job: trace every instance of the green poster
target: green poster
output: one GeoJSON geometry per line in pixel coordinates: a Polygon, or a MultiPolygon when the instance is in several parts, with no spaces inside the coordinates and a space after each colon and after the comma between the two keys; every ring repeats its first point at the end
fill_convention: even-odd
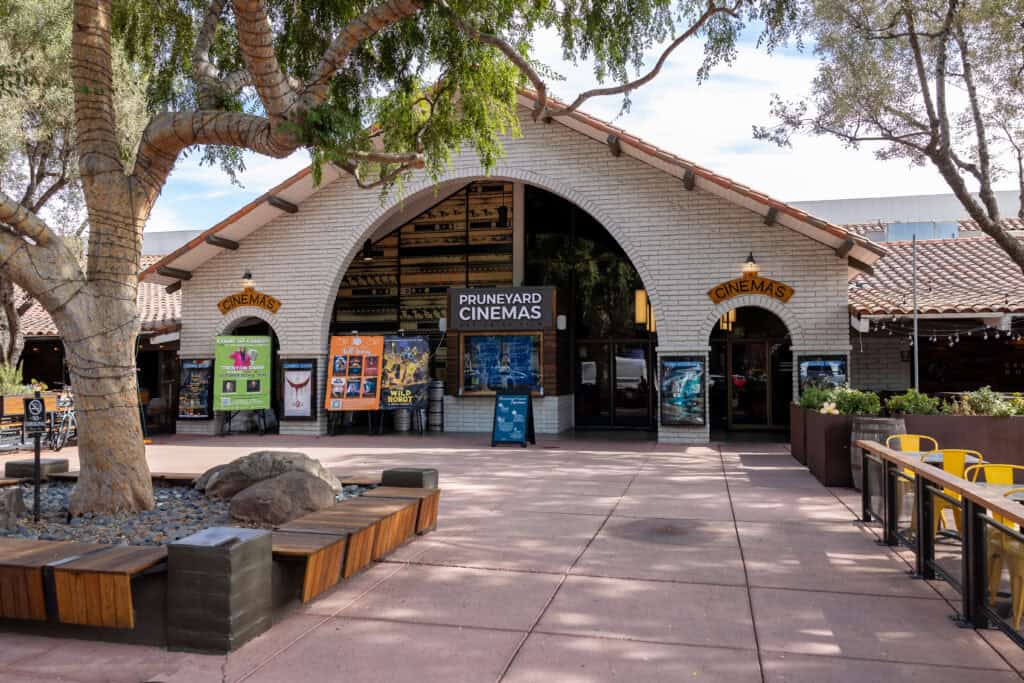
{"type": "Polygon", "coordinates": [[[215,340],[214,411],[267,410],[270,406],[271,339],[267,336],[217,336],[215,340]]]}

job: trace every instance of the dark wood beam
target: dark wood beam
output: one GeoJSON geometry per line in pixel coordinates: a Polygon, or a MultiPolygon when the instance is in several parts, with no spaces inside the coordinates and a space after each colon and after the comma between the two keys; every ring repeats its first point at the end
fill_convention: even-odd
{"type": "Polygon", "coordinates": [[[180,280],[190,280],[192,277],[192,273],[184,270],[167,266],[162,266],[157,268],[157,273],[163,276],[180,280]]]}
{"type": "Polygon", "coordinates": [[[691,191],[695,189],[695,175],[692,169],[686,169],[683,176],[683,185],[686,190],[691,191]]]}
{"type": "Polygon", "coordinates": [[[873,275],[874,273],[873,267],[853,257],[848,257],[848,266],[869,275],[873,275]]]}
{"type": "Polygon", "coordinates": [[[770,207],[767,212],[764,218],[764,224],[768,226],[774,225],[777,219],[778,215],[778,209],[775,207],[770,207]]]}
{"type": "Polygon", "coordinates": [[[267,202],[272,206],[288,213],[297,213],[299,209],[297,205],[293,203],[275,195],[269,195],[267,198],[267,202]]]}
{"type": "Polygon", "coordinates": [[[609,134],[606,140],[606,142],[613,157],[620,157],[622,153],[621,143],[619,137],[614,134],[609,134]]]}
{"type": "Polygon", "coordinates": [[[172,294],[176,292],[181,289],[182,285],[182,281],[178,280],[165,288],[166,294],[172,294]]]}
{"type": "Polygon", "coordinates": [[[846,257],[852,250],[855,245],[854,239],[847,238],[842,244],[835,249],[835,253],[837,257],[842,258],[846,257]]]}
{"type": "Polygon", "coordinates": [[[208,235],[205,239],[206,243],[216,247],[231,250],[236,250],[240,247],[239,242],[215,235],[208,235]]]}

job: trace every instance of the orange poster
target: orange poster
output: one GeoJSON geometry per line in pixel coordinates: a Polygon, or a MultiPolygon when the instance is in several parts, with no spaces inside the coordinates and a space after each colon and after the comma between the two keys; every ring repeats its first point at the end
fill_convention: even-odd
{"type": "Polygon", "coordinates": [[[383,336],[331,336],[330,341],[325,406],[327,411],[353,411],[378,410],[380,399],[380,374],[383,349],[383,336]]]}

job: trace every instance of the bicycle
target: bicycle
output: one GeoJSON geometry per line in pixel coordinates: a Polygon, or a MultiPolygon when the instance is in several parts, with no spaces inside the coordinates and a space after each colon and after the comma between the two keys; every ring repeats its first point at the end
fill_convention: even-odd
{"type": "Polygon", "coordinates": [[[68,392],[58,397],[57,402],[59,417],[56,423],[52,428],[49,437],[50,446],[53,451],[59,451],[73,439],[77,439],[77,419],[72,395],[68,392]]]}

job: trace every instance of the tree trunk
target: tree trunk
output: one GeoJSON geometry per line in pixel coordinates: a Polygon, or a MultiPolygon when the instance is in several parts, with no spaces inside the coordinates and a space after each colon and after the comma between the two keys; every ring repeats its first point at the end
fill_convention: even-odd
{"type": "Polygon", "coordinates": [[[150,509],[154,505],[151,477],[146,458],[140,419],[136,373],[135,345],[138,327],[135,299],[111,296],[88,285],[74,299],[67,313],[61,312],[56,318],[66,343],[68,365],[78,422],[78,453],[81,466],[79,479],[70,497],[69,511],[73,516],[88,512],[116,513],[150,509]]]}
{"type": "Polygon", "coordinates": [[[20,316],[18,312],[13,281],[7,278],[0,277],[0,331],[0,362],[13,366],[19,364],[24,344],[24,336],[22,332],[20,316]]]}

